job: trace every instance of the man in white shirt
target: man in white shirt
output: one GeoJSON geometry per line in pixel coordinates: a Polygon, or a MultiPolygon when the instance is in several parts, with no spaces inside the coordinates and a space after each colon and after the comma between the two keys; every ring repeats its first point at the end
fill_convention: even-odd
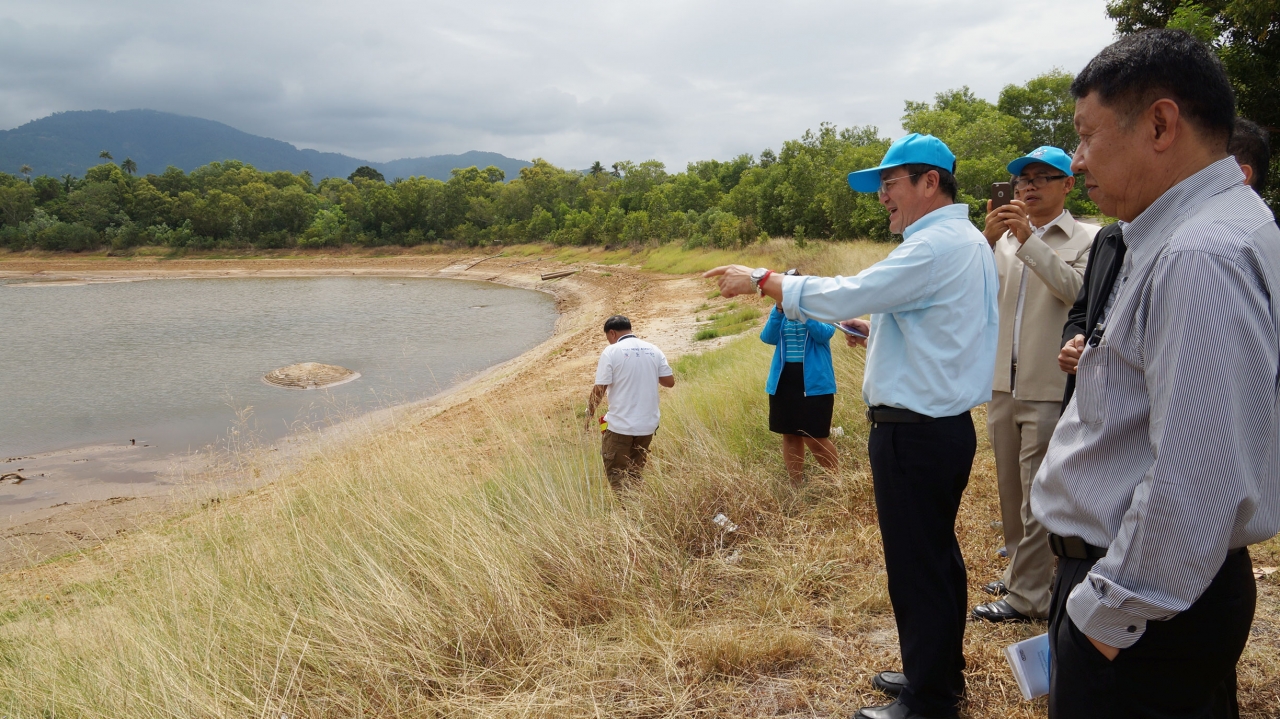
{"type": "Polygon", "coordinates": [[[587,414],[588,429],[592,426],[596,407],[607,393],[609,410],[602,420],[602,456],[607,477],[613,490],[623,490],[636,481],[646,462],[650,443],[660,421],[659,386],[674,387],[674,375],[663,353],[655,346],[632,335],[630,319],[616,314],[605,322],[604,329],[609,345],[601,355],[596,372],[595,385],[588,399],[587,414]]]}

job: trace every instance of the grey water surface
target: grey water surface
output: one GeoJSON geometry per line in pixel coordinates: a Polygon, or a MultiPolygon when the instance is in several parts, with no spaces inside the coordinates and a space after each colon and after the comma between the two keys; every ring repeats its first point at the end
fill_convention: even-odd
{"type": "Polygon", "coordinates": [[[557,316],[553,299],[546,294],[481,282],[393,277],[170,279],[100,284],[33,286],[12,280],[0,284],[0,458],[98,443],[144,442],[167,451],[195,450],[226,441],[233,431],[251,431],[262,441],[272,441],[297,428],[430,396],[485,368],[517,356],[550,336],[557,316]],[[360,379],[324,390],[299,391],[267,386],[260,378],[272,369],[304,361],[339,365],[362,373],[360,379]]]}

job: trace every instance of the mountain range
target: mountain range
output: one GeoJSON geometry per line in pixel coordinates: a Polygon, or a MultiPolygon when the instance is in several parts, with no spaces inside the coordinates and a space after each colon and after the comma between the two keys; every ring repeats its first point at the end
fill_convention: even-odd
{"type": "Polygon", "coordinates": [[[86,169],[103,162],[98,153],[106,149],[118,163],[128,157],[136,163],[140,174],[161,173],[170,165],[189,171],[214,161],[239,160],[265,171],[310,172],[316,181],[326,177],[345,177],[362,164],[376,168],[389,180],[399,177],[426,176],[447,181],[453,168],[496,165],[511,179],[531,163],[491,152],[471,151],[456,155],[442,155],[374,162],[339,154],[299,148],[287,142],[253,135],[216,121],[150,110],[141,109],[113,112],[104,110],[59,112],[0,133],[0,171],[16,174],[23,165],[31,167],[34,175],[83,175],[86,169]]]}

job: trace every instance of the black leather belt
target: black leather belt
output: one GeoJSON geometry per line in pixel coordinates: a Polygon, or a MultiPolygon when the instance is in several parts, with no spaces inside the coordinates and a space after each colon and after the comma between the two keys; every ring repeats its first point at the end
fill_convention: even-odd
{"type": "Polygon", "coordinates": [[[1099,559],[1107,555],[1107,549],[1091,545],[1078,537],[1063,537],[1049,532],[1048,537],[1051,550],[1055,556],[1064,558],[1077,559],[1099,559]]]}
{"type": "MultiPolygon", "coordinates": [[[[1049,532],[1048,537],[1050,548],[1054,555],[1058,557],[1082,560],[1093,559],[1099,559],[1106,556],[1108,549],[1091,545],[1078,537],[1063,537],[1049,532]]],[[[1245,547],[1228,550],[1227,556],[1232,556],[1245,551],[1245,547]]]]}
{"type": "Polygon", "coordinates": [[[879,423],[923,423],[934,422],[935,418],[906,409],[886,406],[874,406],[868,408],[866,414],[867,419],[874,424],[879,423]]]}

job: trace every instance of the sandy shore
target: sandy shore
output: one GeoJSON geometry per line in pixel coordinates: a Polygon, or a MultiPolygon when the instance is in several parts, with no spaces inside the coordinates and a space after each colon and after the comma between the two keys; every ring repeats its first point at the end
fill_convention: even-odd
{"type": "MultiPolygon", "coordinates": [[[[447,431],[468,420],[468,404],[481,397],[487,400],[583,393],[589,389],[594,362],[605,343],[598,326],[606,316],[620,312],[632,318],[639,334],[662,347],[671,359],[695,349],[696,308],[707,302],[708,285],[693,277],[657,275],[618,265],[566,264],[552,260],[467,253],[427,255],[229,260],[175,260],[102,258],[0,259],[0,277],[27,287],[156,279],[231,277],[382,276],[427,277],[488,281],[553,294],[560,315],[551,338],[518,357],[488,369],[424,401],[368,414],[345,423],[228,457],[211,454],[165,455],[146,445],[94,445],[1,460],[0,473],[18,470],[31,481],[0,487],[7,511],[0,518],[0,571],[16,568],[64,552],[84,549],[139,526],[175,515],[216,497],[242,492],[278,479],[311,454],[338,443],[357,441],[361,433],[414,424],[428,431],[447,431]],[[569,269],[580,270],[568,277],[543,282],[539,275],[569,269]]],[[[724,339],[696,343],[699,350],[719,345],[724,339]]]]}

